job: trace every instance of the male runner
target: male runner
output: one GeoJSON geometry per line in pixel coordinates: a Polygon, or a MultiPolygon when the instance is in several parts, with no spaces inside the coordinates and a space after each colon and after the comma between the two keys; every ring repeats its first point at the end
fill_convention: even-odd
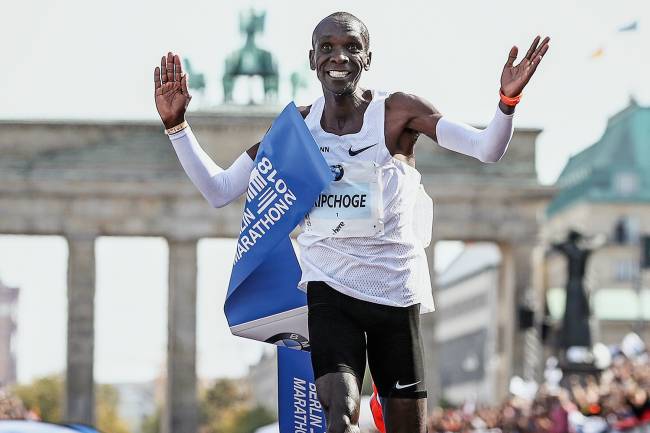
{"type": "MultiPolygon", "coordinates": [[[[358,84],[362,72],[370,68],[369,34],[365,25],[350,13],[338,12],[323,19],[313,31],[309,62],[322,85],[323,97],[299,110],[335,176],[303,223],[300,237],[302,278],[299,286],[307,290],[310,342],[318,395],[326,411],[328,433],[358,432],[360,389],[367,357],[373,379],[381,397],[387,433],[426,431],[426,395],[418,314],[433,309],[428,272],[420,233],[431,229],[419,222],[422,199],[419,173],[414,167],[414,144],[422,132],[443,147],[474,157],[484,162],[496,162],[504,155],[513,131],[512,117],[522,92],[548,49],[549,38],[535,38],[524,59],[516,65],[517,47],[511,49],[501,76],[500,100],[495,116],[483,131],[446,119],[424,98],[399,92],[390,94],[363,89],[358,84]]],[[[214,207],[224,206],[245,192],[259,143],[248,149],[226,170],[219,167],[203,152],[184,119],[185,112],[191,98],[178,56],[168,52],[154,72],[156,106],[181,163],[191,180],[214,207]]]]}

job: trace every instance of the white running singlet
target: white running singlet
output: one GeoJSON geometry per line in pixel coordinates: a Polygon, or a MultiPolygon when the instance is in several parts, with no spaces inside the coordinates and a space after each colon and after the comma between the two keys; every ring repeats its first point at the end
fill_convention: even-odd
{"type": "Polygon", "coordinates": [[[434,308],[427,260],[424,249],[430,243],[434,205],[420,184],[421,175],[415,168],[391,156],[385,144],[384,128],[386,92],[372,91],[372,100],[366,109],[361,130],[357,133],[340,136],[324,131],[320,125],[324,106],[323,96],[314,102],[305,121],[323,156],[336,178],[321,195],[301,225],[303,231],[298,237],[302,275],[299,287],[305,291],[308,281],[323,281],[336,290],[355,298],[380,304],[402,307],[420,303],[422,313],[430,311],[434,308]]]}

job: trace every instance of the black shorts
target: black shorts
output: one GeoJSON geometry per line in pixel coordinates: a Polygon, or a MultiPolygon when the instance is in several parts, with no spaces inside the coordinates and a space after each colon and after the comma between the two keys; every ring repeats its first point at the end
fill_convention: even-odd
{"type": "Polygon", "coordinates": [[[423,362],[423,351],[419,321],[419,304],[407,307],[393,307],[360,300],[341,293],[322,282],[309,282],[307,293],[308,302],[309,334],[313,368],[316,378],[335,372],[348,372],[354,374],[361,384],[365,370],[367,352],[370,371],[380,397],[387,398],[426,398],[423,362]]]}

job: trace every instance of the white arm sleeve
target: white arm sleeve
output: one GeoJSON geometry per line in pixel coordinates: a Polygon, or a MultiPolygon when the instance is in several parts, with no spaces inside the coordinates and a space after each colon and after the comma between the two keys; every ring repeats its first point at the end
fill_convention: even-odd
{"type": "Polygon", "coordinates": [[[483,162],[498,162],[505,153],[513,132],[513,115],[506,115],[498,107],[495,115],[486,128],[481,130],[462,123],[453,121],[443,117],[439,119],[436,128],[437,141],[439,145],[450,150],[471,156],[483,162]]]}
{"type": "Polygon", "coordinates": [[[254,166],[254,162],[246,152],[239,156],[231,166],[225,170],[218,166],[205,152],[200,146],[189,126],[175,134],[169,136],[175,151],[184,170],[193,183],[210,204],[214,207],[222,207],[236,199],[247,190],[250,174],[254,166]]]}

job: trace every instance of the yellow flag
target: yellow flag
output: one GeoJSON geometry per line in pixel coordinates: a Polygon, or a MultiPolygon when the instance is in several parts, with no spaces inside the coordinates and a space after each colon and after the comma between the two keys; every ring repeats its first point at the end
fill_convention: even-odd
{"type": "Polygon", "coordinates": [[[592,53],[590,57],[592,59],[594,59],[602,57],[604,54],[604,49],[601,47],[600,47],[592,53]]]}

